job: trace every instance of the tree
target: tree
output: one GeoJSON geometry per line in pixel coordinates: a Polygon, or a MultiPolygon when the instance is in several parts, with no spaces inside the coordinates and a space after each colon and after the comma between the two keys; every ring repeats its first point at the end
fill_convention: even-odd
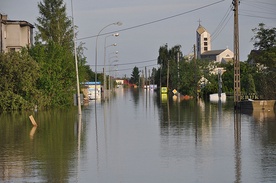
{"type": "MultiPolygon", "coordinates": [[[[37,19],[38,23],[36,25],[38,29],[35,45],[30,49],[30,53],[40,66],[40,76],[37,82],[37,87],[42,93],[45,99],[43,103],[40,104],[40,107],[56,107],[72,105],[73,103],[73,93],[76,93],[76,77],[75,62],[73,46],[73,26],[71,21],[66,14],[66,7],[63,0],[44,0],[38,4],[40,15],[37,19]]],[[[84,47],[82,42],[77,48],[78,67],[80,82],[87,81],[91,81],[93,74],[89,66],[86,66],[86,58],[83,54],[84,47]]]]}
{"type": "Polygon", "coordinates": [[[179,45],[177,45],[168,50],[168,44],[164,44],[166,45],[160,47],[159,50],[159,55],[157,59],[157,63],[161,66],[160,67],[158,71],[159,72],[155,72],[159,75],[159,78],[155,77],[158,84],[159,82],[162,86],[166,86],[167,80],[168,79],[169,79],[168,84],[169,82],[169,88],[176,88],[178,79],[177,80],[178,75],[175,73],[178,73],[177,62],[177,52],[179,52],[180,58],[178,59],[183,60],[182,52],[180,50],[181,46],[179,45]],[[161,78],[161,83],[160,81],[161,78]]]}
{"type": "Polygon", "coordinates": [[[39,65],[31,58],[26,49],[24,49],[20,52],[0,53],[0,71],[1,75],[0,84],[0,111],[22,110],[31,109],[40,102],[41,96],[39,91],[37,90],[36,85],[37,78],[39,78],[39,65]]]}
{"type": "Polygon", "coordinates": [[[266,28],[265,29],[265,24],[261,23],[260,23],[258,28],[256,28],[252,30],[255,34],[251,40],[255,41],[253,45],[257,51],[253,52],[254,54],[249,55],[248,61],[253,60],[257,64],[263,68],[258,74],[255,74],[254,80],[256,81],[260,81],[261,85],[257,84],[256,89],[259,95],[263,95],[266,99],[275,99],[276,97],[276,29],[275,27],[270,29],[266,28]]]}
{"type": "Polygon", "coordinates": [[[40,76],[37,81],[37,87],[43,94],[46,99],[39,107],[54,107],[67,106],[73,103],[72,97],[75,90],[76,83],[75,74],[75,68],[74,59],[72,54],[69,50],[54,42],[50,42],[50,43],[46,45],[38,44],[31,48],[30,53],[40,66],[40,76]]]}
{"type": "Polygon", "coordinates": [[[252,31],[256,34],[250,39],[254,41],[255,41],[253,45],[254,45],[255,49],[260,50],[268,50],[276,46],[276,29],[275,27],[270,29],[265,28],[265,24],[263,23],[259,23],[259,27],[257,28],[252,29],[252,31]]]}
{"type": "Polygon", "coordinates": [[[41,16],[37,18],[38,24],[35,24],[39,31],[36,36],[37,39],[41,39],[42,42],[47,42],[47,43],[52,41],[66,47],[73,48],[73,28],[71,20],[67,17],[66,12],[66,7],[63,1],[64,0],[43,0],[43,2],[39,2],[38,5],[40,15],[41,16]]]}
{"type": "Polygon", "coordinates": [[[139,84],[139,80],[140,76],[138,67],[135,66],[133,69],[131,76],[130,82],[133,84],[139,85],[137,84],[139,84]]]}

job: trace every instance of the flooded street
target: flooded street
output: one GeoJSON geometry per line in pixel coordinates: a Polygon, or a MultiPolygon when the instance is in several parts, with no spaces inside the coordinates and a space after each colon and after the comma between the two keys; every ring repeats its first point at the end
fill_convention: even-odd
{"type": "Polygon", "coordinates": [[[0,182],[70,182],[121,183],[158,183],[199,182],[209,183],[218,182],[276,182],[276,119],[274,111],[261,111],[245,114],[235,114],[233,110],[233,103],[231,97],[227,102],[222,104],[199,101],[183,101],[179,102],[167,99],[163,99],[155,93],[137,89],[117,89],[113,97],[105,102],[93,101],[87,106],[83,106],[81,119],[78,118],[77,109],[51,111],[31,113],[0,114],[0,182]],[[33,128],[28,117],[32,114],[39,125],[33,128]]]}

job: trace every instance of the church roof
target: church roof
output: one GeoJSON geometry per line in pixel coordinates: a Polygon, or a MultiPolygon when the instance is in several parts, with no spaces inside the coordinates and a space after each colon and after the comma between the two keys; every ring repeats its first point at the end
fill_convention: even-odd
{"type": "Polygon", "coordinates": [[[207,32],[207,31],[200,23],[197,29],[198,34],[202,34],[203,32],[207,32]]]}
{"type": "Polygon", "coordinates": [[[227,49],[223,49],[221,50],[216,50],[206,51],[201,54],[202,56],[213,55],[218,55],[225,51],[227,49]]]}

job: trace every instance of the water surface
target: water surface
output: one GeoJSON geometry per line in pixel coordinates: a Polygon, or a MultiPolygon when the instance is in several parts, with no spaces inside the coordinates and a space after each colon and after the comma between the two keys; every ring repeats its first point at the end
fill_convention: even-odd
{"type": "Polygon", "coordinates": [[[276,120],[274,111],[256,111],[250,114],[240,113],[234,113],[232,99],[222,104],[199,101],[183,101],[179,102],[162,98],[155,93],[136,89],[117,89],[113,97],[105,102],[93,101],[82,109],[83,114],[80,119],[76,109],[60,110],[32,113],[0,114],[0,182],[84,182],[115,183],[120,182],[133,183],[150,182],[148,183],[190,182],[276,182],[276,120]],[[38,123],[38,128],[33,128],[28,118],[32,114],[38,123]]]}

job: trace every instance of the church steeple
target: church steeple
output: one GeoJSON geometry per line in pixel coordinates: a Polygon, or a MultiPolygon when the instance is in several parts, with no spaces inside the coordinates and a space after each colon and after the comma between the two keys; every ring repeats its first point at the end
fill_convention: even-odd
{"type": "Polygon", "coordinates": [[[201,54],[207,51],[210,51],[211,49],[211,37],[207,30],[201,25],[201,21],[199,19],[199,25],[196,31],[196,37],[197,41],[196,39],[197,47],[197,58],[199,59],[201,58],[201,54]]]}

